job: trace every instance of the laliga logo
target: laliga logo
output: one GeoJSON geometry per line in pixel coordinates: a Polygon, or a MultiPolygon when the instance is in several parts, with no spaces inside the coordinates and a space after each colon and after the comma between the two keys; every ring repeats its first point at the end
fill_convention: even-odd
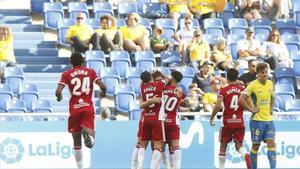
{"type": "Polygon", "coordinates": [[[24,148],[20,141],[20,140],[13,138],[6,138],[0,145],[0,159],[4,161],[8,164],[11,164],[19,162],[22,158],[24,153],[24,148]]]}
{"type": "Polygon", "coordinates": [[[180,142],[180,147],[183,149],[189,148],[193,140],[194,135],[197,133],[198,133],[198,142],[199,144],[203,144],[204,140],[204,131],[203,127],[201,123],[197,121],[194,121],[191,125],[187,133],[188,134],[185,134],[180,131],[180,138],[181,138],[179,142],[180,142]]]}
{"type": "MultiPolygon", "coordinates": [[[[244,161],[244,157],[243,157],[236,151],[235,144],[232,142],[228,144],[227,149],[227,153],[226,153],[227,155],[226,156],[227,160],[231,161],[231,163],[239,163],[244,161]]],[[[248,144],[244,143],[243,145],[249,153],[249,148],[248,144]]]]}

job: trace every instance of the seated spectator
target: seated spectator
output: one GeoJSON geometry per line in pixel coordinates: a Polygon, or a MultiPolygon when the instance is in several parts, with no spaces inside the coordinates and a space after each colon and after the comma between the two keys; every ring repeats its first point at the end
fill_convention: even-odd
{"type": "Polygon", "coordinates": [[[120,27],[120,32],[122,33],[124,41],[123,44],[124,51],[125,50],[130,52],[135,51],[142,51],[149,50],[150,48],[150,42],[148,36],[149,36],[148,33],[147,29],[143,26],[139,24],[140,18],[140,16],[136,13],[132,13],[127,16],[127,26],[124,26],[120,27]]]}
{"type": "Polygon", "coordinates": [[[239,66],[243,68],[247,68],[248,59],[249,60],[256,59],[260,56],[261,52],[261,46],[260,42],[254,39],[254,30],[252,27],[248,27],[246,30],[246,39],[239,40],[237,44],[237,49],[239,60],[238,58],[239,66]]]}
{"type": "Polygon", "coordinates": [[[289,52],[285,44],[285,43],[280,40],[280,34],[278,30],[274,29],[270,32],[268,39],[267,40],[267,41],[263,43],[262,48],[262,54],[264,57],[264,61],[269,64],[271,69],[273,70],[277,67],[293,67],[293,62],[290,58],[289,56],[289,52]]]}
{"type": "Polygon", "coordinates": [[[201,70],[197,73],[195,75],[193,79],[192,83],[197,85],[198,88],[202,91],[206,93],[211,91],[211,88],[210,83],[211,79],[215,77],[215,75],[210,71],[211,67],[214,67],[214,65],[213,63],[209,61],[205,61],[202,65],[202,66],[198,68],[201,70]]]}
{"type": "Polygon", "coordinates": [[[248,70],[250,70],[246,73],[245,73],[238,78],[239,81],[240,79],[243,83],[245,87],[251,82],[256,79],[256,69],[257,61],[253,59],[251,60],[249,60],[248,63],[248,70]]]}
{"type": "Polygon", "coordinates": [[[120,33],[121,32],[117,31],[116,23],[116,19],[112,16],[102,16],[100,19],[101,27],[100,29],[96,29],[95,32],[92,37],[92,40],[91,40],[96,46],[93,47],[93,50],[101,50],[105,52],[106,54],[114,50],[123,50],[123,38],[120,33]]]}
{"type": "Polygon", "coordinates": [[[214,14],[214,9],[216,5],[215,2],[205,2],[202,0],[190,0],[189,2],[189,6],[190,10],[196,18],[200,17],[200,21],[201,21],[207,18],[212,18],[214,14]]]}
{"type": "Polygon", "coordinates": [[[159,53],[168,49],[168,40],[166,38],[162,37],[161,38],[161,34],[163,34],[163,28],[159,27],[155,27],[153,31],[153,36],[150,40],[150,44],[151,48],[152,49],[154,53],[159,53]]]}
{"type": "Polygon", "coordinates": [[[11,31],[8,27],[4,26],[0,26],[0,79],[3,83],[4,81],[4,68],[7,67],[16,66],[16,59],[14,54],[13,45],[13,39],[11,31]]]}
{"type": "Polygon", "coordinates": [[[175,0],[158,0],[159,3],[166,3],[168,5],[169,9],[169,16],[174,20],[175,30],[177,30],[178,26],[178,22],[179,18],[183,16],[186,17],[187,15],[191,15],[190,11],[188,7],[188,0],[179,0],[181,1],[175,0]]]}
{"type": "MultiPolygon", "coordinates": [[[[94,32],[91,26],[87,25],[84,23],[85,15],[82,13],[78,13],[77,17],[76,18],[77,23],[69,28],[66,35],[66,41],[74,48],[75,52],[79,52],[83,53],[89,49],[88,45],[91,43],[91,38],[94,32]]],[[[93,46],[97,46],[95,45],[93,44],[93,46]]]]}
{"type": "Polygon", "coordinates": [[[262,18],[261,12],[262,6],[262,0],[242,0],[240,7],[242,11],[242,16],[247,20],[249,25],[251,25],[253,19],[258,19],[262,18]]]}
{"type": "Polygon", "coordinates": [[[266,9],[268,17],[270,20],[275,21],[277,19],[286,19],[290,18],[290,17],[289,13],[292,8],[292,5],[291,0],[265,0],[266,5],[266,9]]]}
{"type": "Polygon", "coordinates": [[[227,49],[227,44],[225,39],[223,38],[219,38],[216,42],[216,43],[212,52],[211,59],[216,65],[218,69],[224,71],[228,68],[232,68],[234,64],[233,65],[232,57],[230,53],[227,49]]]}
{"type": "Polygon", "coordinates": [[[217,78],[213,78],[210,82],[211,87],[211,91],[204,94],[202,100],[204,107],[204,111],[208,112],[212,112],[215,102],[216,104],[218,93],[221,87],[221,81],[217,78]]]}
{"type": "Polygon", "coordinates": [[[185,26],[181,29],[175,33],[174,38],[179,45],[178,50],[181,54],[182,60],[182,65],[186,65],[186,52],[188,45],[188,44],[193,38],[194,31],[195,31],[192,26],[192,18],[188,17],[186,17],[184,21],[185,21],[185,26]]]}
{"type": "Polygon", "coordinates": [[[208,44],[202,40],[202,31],[199,29],[194,31],[194,35],[192,41],[191,40],[188,46],[189,54],[190,61],[193,68],[194,67],[196,69],[205,61],[211,59],[209,58],[210,54],[210,48],[209,44],[208,44]]]}

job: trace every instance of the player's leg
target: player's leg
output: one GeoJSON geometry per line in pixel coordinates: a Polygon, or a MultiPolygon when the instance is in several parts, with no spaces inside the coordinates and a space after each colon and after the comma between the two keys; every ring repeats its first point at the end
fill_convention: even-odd
{"type": "Polygon", "coordinates": [[[221,141],[220,145],[219,156],[219,169],[223,169],[225,168],[226,156],[227,143],[222,143],[221,141]]]}
{"type": "Polygon", "coordinates": [[[82,146],[81,139],[81,132],[76,132],[78,133],[72,133],[72,135],[74,143],[74,154],[77,166],[78,169],[83,169],[83,158],[81,144],[82,146]]]}
{"type": "Polygon", "coordinates": [[[82,134],[84,139],[84,143],[86,147],[91,148],[94,146],[95,138],[94,121],[95,117],[94,113],[95,114],[93,110],[90,111],[82,112],[82,119],[80,123],[80,124],[82,128],[82,134]]]}
{"type": "Polygon", "coordinates": [[[181,167],[181,150],[179,144],[179,140],[177,139],[175,140],[171,140],[172,149],[174,153],[174,168],[176,169],[180,169],[181,167]]]}
{"type": "Polygon", "coordinates": [[[267,145],[268,149],[268,150],[267,154],[270,165],[270,169],[275,169],[276,167],[276,144],[274,140],[275,140],[275,128],[273,122],[274,121],[269,121],[271,122],[266,122],[267,124],[267,128],[264,137],[264,139],[267,145]]]}
{"type": "Polygon", "coordinates": [[[160,140],[158,141],[153,141],[154,143],[154,148],[151,158],[151,164],[150,168],[153,169],[159,169],[160,167],[161,155],[162,157],[161,152],[161,142],[160,140]]]}
{"type": "Polygon", "coordinates": [[[162,149],[162,161],[165,167],[165,168],[169,169],[170,167],[169,161],[167,157],[166,150],[166,143],[162,141],[161,143],[162,147],[161,151],[162,149]]]}
{"type": "Polygon", "coordinates": [[[152,138],[154,145],[154,150],[151,157],[151,163],[150,168],[152,169],[156,169],[160,167],[161,155],[161,150],[162,144],[161,146],[162,141],[165,141],[164,130],[164,122],[160,121],[155,121],[152,126],[152,128],[151,132],[152,138]]]}
{"type": "Polygon", "coordinates": [[[149,123],[150,125],[150,123],[149,119],[145,118],[144,117],[143,122],[141,129],[141,134],[140,132],[141,136],[140,147],[138,151],[138,168],[141,169],[142,169],[143,165],[143,163],[145,156],[145,151],[147,147],[148,143],[148,142],[151,138],[151,129],[149,123]]]}
{"type": "Polygon", "coordinates": [[[220,130],[219,141],[220,141],[219,158],[219,169],[223,169],[225,168],[226,154],[227,144],[232,141],[232,132],[231,128],[227,127],[221,127],[220,130]]]}
{"type": "Polygon", "coordinates": [[[139,137],[136,145],[134,149],[133,150],[131,160],[131,169],[135,169],[136,167],[138,157],[138,153],[140,146],[140,139],[139,137]]]}
{"type": "Polygon", "coordinates": [[[250,125],[251,137],[252,145],[250,153],[251,164],[251,168],[253,169],[257,169],[257,163],[258,159],[257,158],[258,154],[258,150],[260,146],[260,142],[262,141],[262,133],[264,133],[264,122],[257,121],[251,120],[250,121],[250,125]]]}
{"type": "Polygon", "coordinates": [[[233,132],[232,137],[233,135],[233,139],[235,143],[235,147],[238,152],[245,158],[246,166],[247,164],[247,169],[251,169],[251,164],[250,155],[245,148],[244,146],[243,148],[243,143],[245,132],[245,127],[239,127],[241,128],[236,128],[233,132]]]}

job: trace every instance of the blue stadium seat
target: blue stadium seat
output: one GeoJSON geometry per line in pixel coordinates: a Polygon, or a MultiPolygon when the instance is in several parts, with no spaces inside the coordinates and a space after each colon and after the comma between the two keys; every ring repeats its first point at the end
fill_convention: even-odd
{"type": "Polygon", "coordinates": [[[248,27],[248,23],[247,23],[246,19],[242,18],[232,18],[228,20],[228,27],[231,35],[232,34],[241,35],[245,35],[246,29],[248,27]]]}
{"type": "Polygon", "coordinates": [[[228,22],[231,18],[235,18],[236,14],[235,16],[235,9],[234,4],[230,3],[232,2],[227,2],[226,7],[225,5],[224,11],[220,13],[220,18],[221,18],[223,22],[225,27],[227,28],[228,26],[228,22]]]}
{"type": "Polygon", "coordinates": [[[274,99],[273,111],[276,112],[280,112],[281,111],[279,107],[280,104],[278,100],[274,99]]]}
{"type": "Polygon", "coordinates": [[[13,97],[13,91],[11,85],[7,84],[0,84],[0,112],[5,112],[6,110],[5,106],[5,102],[8,100],[11,100],[13,97]]]}
{"type": "MultiPolygon", "coordinates": [[[[199,29],[200,27],[199,21],[197,19],[193,19],[192,22],[192,27],[195,29],[199,29]]],[[[183,29],[181,28],[185,27],[185,19],[183,18],[181,18],[179,24],[180,29],[183,29]]]]}
{"type": "Polygon", "coordinates": [[[142,25],[148,30],[149,36],[152,35],[152,30],[150,22],[147,18],[141,18],[140,23],[142,25]]]}
{"type": "Polygon", "coordinates": [[[208,34],[203,34],[203,41],[207,43],[212,46],[213,45],[214,45],[216,41],[219,37],[220,36],[208,34]]]}
{"type": "Polygon", "coordinates": [[[295,99],[296,95],[295,97],[295,91],[293,85],[289,84],[277,84],[279,83],[275,84],[275,94],[280,100],[280,106],[279,104],[280,109],[285,110],[285,105],[284,101],[288,100],[295,99]]]}
{"type": "Polygon", "coordinates": [[[26,106],[26,108],[28,111],[32,111],[32,102],[38,100],[39,96],[38,89],[36,85],[34,84],[22,84],[24,85],[20,86],[20,95],[19,93],[20,100],[23,100],[26,106]]]}
{"type": "Polygon", "coordinates": [[[204,19],[203,23],[206,35],[207,34],[216,35],[220,37],[224,37],[224,28],[223,21],[221,19],[217,18],[206,18],[208,19],[204,19]]]}
{"type": "Polygon", "coordinates": [[[252,22],[253,28],[254,26],[255,34],[264,34],[268,36],[271,30],[271,22],[270,20],[266,18],[261,18],[263,19],[254,19],[252,22]]]}
{"type": "Polygon", "coordinates": [[[258,40],[262,45],[265,41],[267,41],[269,35],[267,34],[255,34],[255,35],[254,39],[258,40]]]}
{"type": "Polygon", "coordinates": [[[146,4],[151,2],[151,0],[137,0],[137,8],[138,14],[142,15],[142,17],[144,13],[145,15],[146,8],[146,4]]]}
{"type": "Polygon", "coordinates": [[[24,73],[22,68],[20,67],[6,67],[4,70],[4,77],[6,78],[6,82],[4,83],[9,84],[12,86],[12,87],[14,95],[15,95],[19,94],[19,86],[23,84],[24,77],[24,73]]]}
{"type": "Polygon", "coordinates": [[[118,5],[118,16],[121,17],[125,15],[127,15],[133,12],[138,12],[137,9],[137,3],[135,2],[120,2],[118,5]]]}
{"type": "Polygon", "coordinates": [[[103,81],[107,88],[106,93],[106,95],[110,96],[114,96],[114,87],[119,84],[121,83],[121,79],[120,75],[119,70],[113,67],[107,67],[103,69],[102,69],[100,74],[101,74],[102,81],[103,81]]]}
{"type": "Polygon", "coordinates": [[[180,85],[183,89],[183,91],[186,95],[188,93],[189,87],[192,83],[193,77],[194,79],[195,72],[194,68],[190,67],[176,67],[178,68],[174,68],[179,71],[183,74],[183,78],[180,83],[180,85]]]}
{"type": "Polygon", "coordinates": [[[32,104],[32,111],[36,113],[42,113],[46,112],[49,113],[53,112],[53,110],[49,101],[47,100],[35,100],[37,101],[33,101],[32,104]]]}
{"type": "Polygon", "coordinates": [[[170,69],[168,68],[170,67],[156,67],[155,70],[157,70],[161,72],[165,75],[170,75],[171,73],[170,69]]]}
{"type": "Polygon", "coordinates": [[[25,113],[27,112],[25,104],[22,100],[14,99],[6,101],[5,105],[6,109],[7,112],[14,113],[25,113]]]}
{"type": "Polygon", "coordinates": [[[126,26],[127,25],[125,19],[119,18],[117,18],[117,23],[116,23],[118,28],[122,26],[126,26]]]}
{"type": "Polygon", "coordinates": [[[285,102],[285,111],[289,112],[293,112],[297,111],[295,112],[300,112],[300,101],[299,99],[295,99],[293,100],[289,100],[285,102]]]}
{"type": "Polygon", "coordinates": [[[181,62],[181,56],[178,52],[174,51],[163,51],[165,52],[161,52],[161,66],[168,66],[172,64],[180,64],[181,62]]]}
{"type": "Polygon", "coordinates": [[[97,18],[99,20],[98,18],[102,18],[100,17],[106,15],[110,16],[113,16],[113,11],[112,4],[108,2],[94,2],[93,4],[93,8],[94,18],[97,18]]]}
{"type": "Polygon", "coordinates": [[[110,54],[110,60],[112,64],[112,67],[117,68],[120,74],[122,80],[123,79],[125,78],[125,74],[126,68],[131,67],[131,63],[129,53],[126,51],[111,51],[110,54]]]}
{"type": "Polygon", "coordinates": [[[295,1],[295,2],[292,6],[293,10],[293,14],[296,25],[296,26],[299,30],[300,26],[300,1],[295,1]]]}
{"type": "Polygon", "coordinates": [[[298,35],[296,34],[283,34],[281,37],[282,41],[284,42],[288,49],[290,53],[294,51],[296,52],[299,51],[300,47],[300,39],[298,35]]]}
{"type": "MultiPolygon", "coordinates": [[[[142,14],[146,15],[146,17],[148,13],[149,14],[151,12],[159,12],[159,14],[167,14],[163,9],[163,5],[165,5],[161,3],[147,2],[149,3],[144,3],[143,5],[143,9],[142,14]]],[[[150,18],[153,19],[158,19],[156,18],[150,18]]]]}
{"type": "Polygon", "coordinates": [[[279,31],[281,35],[286,34],[286,33],[289,34],[297,34],[296,24],[294,20],[292,19],[279,19],[281,20],[276,20],[276,27],[279,31]]]}
{"type": "Polygon", "coordinates": [[[295,91],[297,91],[297,83],[295,71],[291,68],[285,67],[278,67],[280,68],[276,68],[275,73],[275,79],[276,83],[287,83],[293,85],[295,91]]]}
{"type": "Polygon", "coordinates": [[[59,20],[64,18],[63,6],[62,5],[60,2],[50,3],[51,2],[46,2],[43,4],[44,14],[44,23],[45,27],[50,29],[55,30],[57,29],[57,23],[59,20]]]}
{"type": "Polygon", "coordinates": [[[176,30],[173,19],[167,18],[160,18],[155,20],[155,25],[159,27],[162,27],[165,31],[169,29],[170,29],[175,32],[176,30]]]}
{"type": "Polygon", "coordinates": [[[299,77],[300,77],[300,53],[295,53],[297,54],[292,54],[291,57],[292,61],[293,59],[294,67],[293,68],[296,76],[299,77]]]}
{"type": "Polygon", "coordinates": [[[98,75],[99,75],[101,70],[105,67],[106,67],[105,55],[103,51],[95,50],[89,50],[85,52],[85,55],[86,65],[89,69],[90,68],[94,69],[97,74],[98,75]]]}
{"type": "Polygon", "coordinates": [[[132,85],[128,84],[119,84],[121,85],[116,85],[114,89],[115,101],[115,106],[116,110],[120,112],[127,113],[129,112],[129,104],[130,102],[135,100],[136,98],[134,91],[134,87],[132,85]]]}
{"type": "Polygon", "coordinates": [[[140,89],[141,83],[140,75],[144,70],[142,68],[136,67],[137,68],[132,67],[134,68],[127,68],[126,71],[125,75],[126,79],[126,83],[129,84],[131,84],[134,88],[134,92],[138,97],[141,93],[141,87],[140,89]]]}
{"type": "Polygon", "coordinates": [[[149,71],[153,69],[155,66],[156,68],[156,63],[154,53],[151,51],[138,51],[134,53],[136,54],[135,55],[136,67],[144,68],[142,69],[149,71]]]}
{"type": "Polygon", "coordinates": [[[100,19],[96,18],[92,18],[94,19],[89,19],[84,21],[88,23],[85,23],[89,25],[94,29],[98,29],[101,28],[100,21],[100,19]]]}
{"type": "Polygon", "coordinates": [[[245,36],[243,35],[230,34],[227,36],[227,40],[228,46],[229,48],[233,59],[236,60],[238,59],[238,55],[237,46],[238,41],[243,40],[241,39],[245,39],[245,36]]]}
{"type": "Polygon", "coordinates": [[[88,17],[89,19],[89,14],[87,4],[83,2],[70,2],[69,1],[68,6],[69,17],[74,19],[76,18],[78,13],[84,13],[87,19],[88,17]]]}
{"type": "Polygon", "coordinates": [[[62,19],[60,20],[59,20],[57,24],[58,34],[58,43],[61,45],[68,47],[70,47],[70,43],[69,45],[65,40],[66,34],[67,34],[67,30],[68,30],[70,26],[74,25],[75,23],[73,19],[62,19]]]}
{"type": "Polygon", "coordinates": [[[129,120],[140,120],[140,118],[142,110],[140,109],[139,102],[135,101],[133,101],[129,103],[129,120]]]}

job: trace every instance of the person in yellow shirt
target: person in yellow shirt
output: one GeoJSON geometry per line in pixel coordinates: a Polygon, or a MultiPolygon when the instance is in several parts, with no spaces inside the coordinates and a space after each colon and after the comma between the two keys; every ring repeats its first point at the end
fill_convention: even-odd
{"type": "Polygon", "coordinates": [[[212,112],[214,106],[217,101],[217,99],[218,93],[221,87],[221,81],[217,78],[213,78],[210,82],[211,87],[211,91],[204,94],[202,100],[204,107],[204,111],[208,112],[212,112]]]}
{"type": "Polygon", "coordinates": [[[257,79],[249,83],[249,84],[241,96],[239,102],[246,108],[253,113],[250,121],[250,125],[252,145],[250,156],[252,169],[257,169],[257,156],[261,141],[263,141],[267,144],[268,150],[267,154],[270,165],[270,169],[276,169],[276,155],[275,132],[275,127],[272,118],[273,113],[272,109],[274,102],[274,86],[272,81],[268,79],[269,69],[269,65],[266,63],[258,63],[256,67],[257,79]]]}
{"type": "MultiPolygon", "coordinates": [[[[66,35],[66,41],[74,48],[75,52],[79,52],[84,53],[85,51],[89,49],[88,45],[94,32],[91,26],[87,25],[84,23],[85,15],[82,13],[78,13],[76,20],[77,21],[75,25],[69,27],[69,28],[66,35]]],[[[96,46],[95,44],[94,46],[96,46]]]]}
{"type": "Polygon", "coordinates": [[[13,38],[11,32],[11,31],[8,27],[4,26],[0,26],[0,77],[2,82],[4,74],[4,69],[5,67],[16,66],[16,59],[14,54],[13,45],[13,38]]]}
{"type": "Polygon", "coordinates": [[[188,4],[189,0],[160,0],[157,2],[162,3],[166,3],[168,5],[169,9],[169,16],[174,20],[175,30],[177,30],[178,26],[178,21],[180,17],[187,17],[184,15],[191,15],[191,13],[189,9],[188,4]]]}
{"type": "Polygon", "coordinates": [[[94,47],[93,45],[93,50],[101,50],[105,52],[107,55],[110,51],[117,50],[123,50],[123,37],[122,37],[120,32],[117,29],[116,22],[116,18],[112,16],[105,16],[107,15],[103,16],[100,19],[101,28],[100,29],[96,29],[95,32],[92,37],[91,40],[90,44],[96,45],[94,47]]]}
{"type": "Polygon", "coordinates": [[[216,64],[217,68],[223,71],[224,71],[228,68],[233,68],[234,64],[232,60],[232,56],[228,50],[227,49],[227,44],[225,39],[223,38],[218,38],[216,42],[211,56],[211,60],[216,64]]]}
{"type": "Polygon", "coordinates": [[[208,44],[202,40],[202,35],[203,35],[201,30],[199,29],[194,31],[194,36],[191,42],[189,43],[188,48],[189,52],[189,56],[192,67],[193,67],[196,69],[205,61],[211,59],[209,58],[210,54],[210,48],[209,44],[208,44]]]}
{"type": "Polygon", "coordinates": [[[127,26],[124,26],[120,27],[120,31],[123,36],[124,42],[123,41],[123,46],[124,50],[131,52],[132,51],[142,51],[149,50],[150,48],[150,41],[148,37],[149,36],[148,33],[147,29],[143,26],[139,24],[140,18],[140,16],[136,13],[132,13],[127,16],[127,26]]]}
{"type": "Polygon", "coordinates": [[[200,16],[200,20],[204,20],[206,18],[211,18],[213,14],[215,11],[214,9],[216,5],[216,1],[214,0],[190,0],[189,4],[189,8],[192,13],[196,16],[200,16]]]}

